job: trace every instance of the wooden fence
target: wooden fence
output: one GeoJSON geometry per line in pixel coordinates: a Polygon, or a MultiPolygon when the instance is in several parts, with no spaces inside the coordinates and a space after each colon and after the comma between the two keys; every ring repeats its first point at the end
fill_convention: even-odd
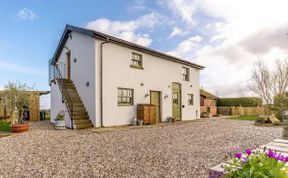
{"type": "Polygon", "coordinates": [[[265,107],[217,107],[217,112],[218,114],[227,115],[233,115],[250,116],[269,115],[273,112],[269,109],[265,107]]]}

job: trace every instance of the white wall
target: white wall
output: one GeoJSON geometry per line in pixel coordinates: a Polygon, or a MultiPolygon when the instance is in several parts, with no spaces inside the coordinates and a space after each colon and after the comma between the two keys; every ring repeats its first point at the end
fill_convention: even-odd
{"type": "MultiPolygon", "coordinates": [[[[196,119],[196,110],[198,110],[198,119],[200,116],[199,71],[199,70],[190,67],[190,82],[183,81],[181,75],[182,66],[189,67],[184,65],[163,59],[144,53],[111,43],[109,43],[104,45],[103,52],[103,79],[103,94],[104,98],[103,105],[103,120],[104,126],[123,125],[131,124],[131,119],[136,116],[136,107],[138,103],[150,103],[150,96],[145,98],[145,95],[151,90],[161,91],[161,118],[164,122],[168,116],[172,116],[172,82],[179,82],[182,86],[182,103],[185,107],[182,110],[182,120],[191,120],[196,119]],[[117,87],[129,88],[134,89],[134,106],[118,106],[117,101],[117,87]],[[143,55],[143,64],[144,70],[135,69],[130,67],[131,63],[131,52],[135,52],[143,55]],[[188,94],[194,94],[194,105],[192,106],[188,105],[188,94]],[[168,95],[168,98],[164,99],[164,95],[168,95]],[[142,82],[145,86],[140,86],[142,82]]],[[[99,52],[100,45],[100,41],[97,40],[97,47],[99,52]]]]}
{"type": "MultiPolygon", "coordinates": [[[[72,32],[72,39],[69,38],[66,43],[60,55],[57,64],[61,67],[59,67],[64,78],[67,77],[67,72],[64,65],[66,61],[66,54],[70,49],[71,55],[71,79],[74,83],[79,95],[82,100],[87,111],[90,119],[95,126],[96,111],[95,98],[96,89],[95,86],[95,42],[94,38],[89,37],[89,36],[74,32],[72,32]],[[86,82],[89,82],[89,86],[86,86],[86,82]],[[76,59],[76,62],[73,60],[76,59]]],[[[56,106],[59,105],[57,97],[62,97],[58,94],[52,94],[57,92],[54,87],[51,87],[51,106],[51,110],[59,110],[52,104],[57,102],[56,106]],[[56,95],[54,98],[52,95],[56,95]]]]}
{"type": "Polygon", "coordinates": [[[51,93],[50,98],[51,96],[51,103],[50,101],[51,107],[51,111],[50,109],[51,114],[50,118],[50,122],[54,123],[57,115],[61,110],[63,110],[65,114],[65,119],[66,127],[71,128],[71,122],[68,111],[67,110],[65,103],[62,103],[62,95],[59,88],[57,84],[51,83],[51,93]]]}

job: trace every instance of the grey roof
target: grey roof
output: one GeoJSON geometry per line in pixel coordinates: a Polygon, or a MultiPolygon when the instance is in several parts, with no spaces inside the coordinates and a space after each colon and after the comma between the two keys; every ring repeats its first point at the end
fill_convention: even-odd
{"type": "Polygon", "coordinates": [[[156,56],[172,61],[176,62],[199,69],[204,69],[205,67],[188,61],[183,59],[166,54],[143,46],[120,39],[100,32],[83,28],[78,27],[70,25],[66,25],[66,27],[63,33],[60,41],[52,59],[50,62],[54,64],[58,61],[56,61],[59,57],[64,46],[71,32],[76,32],[87,35],[100,40],[109,40],[109,42],[115,43],[124,46],[137,50],[156,56]]]}

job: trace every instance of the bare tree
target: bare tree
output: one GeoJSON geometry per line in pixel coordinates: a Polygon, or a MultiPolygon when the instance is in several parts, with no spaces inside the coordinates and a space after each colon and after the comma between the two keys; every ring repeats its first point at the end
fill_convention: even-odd
{"type": "Polygon", "coordinates": [[[274,96],[279,95],[279,96],[283,96],[285,93],[287,89],[288,83],[288,62],[286,61],[281,62],[280,60],[276,60],[275,65],[275,69],[273,73],[272,72],[271,82],[271,86],[273,90],[274,96]]]}
{"type": "Polygon", "coordinates": [[[272,91],[271,78],[271,74],[267,67],[262,62],[258,61],[258,62],[254,64],[254,67],[252,71],[251,81],[251,85],[249,87],[255,94],[259,95],[260,98],[264,100],[266,104],[271,104],[273,100],[272,97],[273,96],[272,91]]]}
{"type": "Polygon", "coordinates": [[[270,71],[267,66],[261,62],[259,61],[255,64],[253,70],[252,69],[251,83],[249,87],[253,92],[261,98],[274,113],[281,121],[281,115],[284,110],[288,110],[288,90],[287,92],[288,84],[288,64],[287,60],[283,61],[277,60],[276,59],[274,68],[270,71]]]}

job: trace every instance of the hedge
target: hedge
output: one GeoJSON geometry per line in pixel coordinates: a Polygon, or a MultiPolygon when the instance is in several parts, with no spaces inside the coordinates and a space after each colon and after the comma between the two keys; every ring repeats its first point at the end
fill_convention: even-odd
{"type": "Polygon", "coordinates": [[[260,98],[252,97],[242,97],[238,98],[222,98],[217,100],[217,106],[234,106],[251,107],[262,106],[262,100],[260,98]]]}

